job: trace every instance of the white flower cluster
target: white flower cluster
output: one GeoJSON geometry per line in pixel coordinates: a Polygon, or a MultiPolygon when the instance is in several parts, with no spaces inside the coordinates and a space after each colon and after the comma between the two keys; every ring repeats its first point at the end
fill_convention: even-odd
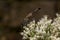
{"type": "Polygon", "coordinates": [[[48,17],[46,16],[45,16],[42,18],[36,23],[35,24],[35,20],[34,20],[28,24],[27,25],[27,26],[22,27],[24,28],[23,32],[19,33],[22,35],[23,35],[23,39],[26,40],[24,39],[33,40],[60,40],[60,15],[58,14],[56,14],[57,16],[54,20],[46,18],[48,17]]]}

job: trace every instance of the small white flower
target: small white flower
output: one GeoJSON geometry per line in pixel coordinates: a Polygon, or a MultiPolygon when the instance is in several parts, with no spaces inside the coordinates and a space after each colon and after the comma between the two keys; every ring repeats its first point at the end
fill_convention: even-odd
{"type": "Polygon", "coordinates": [[[49,20],[47,16],[44,16],[44,18],[42,18],[36,23],[35,24],[35,20],[31,21],[28,25],[27,23],[27,26],[24,26],[24,29],[22,33],[20,34],[23,35],[23,39],[36,40],[38,40],[40,38],[44,40],[50,40],[51,37],[51,40],[60,40],[60,37],[57,37],[60,32],[60,14],[56,14],[57,16],[54,20],[50,19],[49,20]],[[52,23],[52,21],[53,21],[53,22],[52,23]]]}
{"type": "Polygon", "coordinates": [[[23,39],[28,39],[25,37],[23,37],[23,39]]]}
{"type": "Polygon", "coordinates": [[[60,38],[55,39],[58,40],[60,40],[60,38]]]}
{"type": "Polygon", "coordinates": [[[23,35],[25,33],[22,32],[19,34],[23,35]]]}

